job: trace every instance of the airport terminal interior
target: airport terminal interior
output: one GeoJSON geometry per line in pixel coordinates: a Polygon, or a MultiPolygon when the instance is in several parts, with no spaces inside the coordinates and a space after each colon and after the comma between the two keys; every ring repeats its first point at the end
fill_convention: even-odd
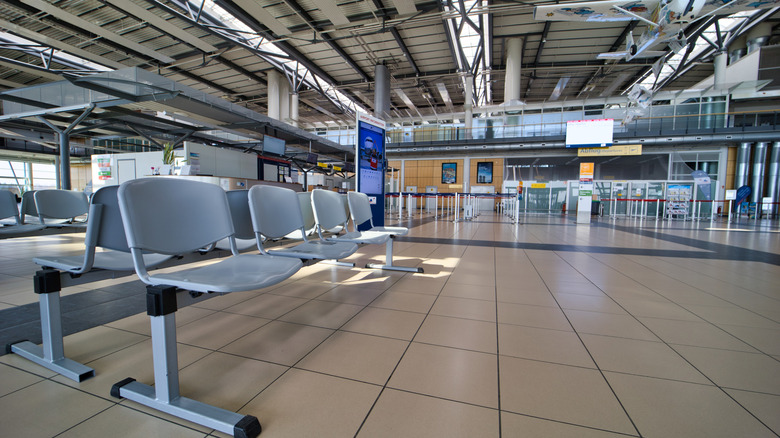
{"type": "Polygon", "coordinates": [[[51,437],[706,437],[779,437],[780,423],[780,1],[692,1],[322,0],[3,0],[0,14],[0,345],[0,436],[51,437]]]}

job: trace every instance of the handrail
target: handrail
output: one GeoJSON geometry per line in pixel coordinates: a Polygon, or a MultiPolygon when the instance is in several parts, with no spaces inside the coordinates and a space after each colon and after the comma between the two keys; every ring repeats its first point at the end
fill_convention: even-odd
{"type": "MultiPolygon", "coordinates": [[[[495,126],[478,126],[467,129],[463,123],[444,126],[435,124],[393,127],[389,126],[387,130],[388,142],[394,144],[436,140],[465,140],[484,137],[493,139],[564,135],[567,121],[562,120],[552,121],[544,121],[544,115],[557,116],[565,114],[572,116],[570,112],[552,112],[550,113],[536,113],[532,116],[542,115],[540,120],[528,123],[516,124],[499,124],[495,126]]],[[[646,115],[637,117],[628,124],[622,125],[619,118],[615,118],[615,133],[653,131],[660,129],[694,129],[698,130],[707,129],[713,130],[732,128],[742,128],[756,125],[760,117],[773,114],[776,122],[780,119],[780,111],[773,109],[764,110],[716,112],[700,112],[693,114],[646,115]],[[746,125],[740,123],[752,118],[751,124],[746,125]],[[722,126],[700,126],[703,124],[716,124],[722,126]],[[696,126],[688,126],[695,122],[696,126]]],[[[354,144],[354,128],[325,131],[320,135],[345,144],[354,144]]],[[[650,107],[659,110],[673,108],[670,106],[650,107]]],[[[497,117],[489,120],[500,122],[506,119],[497,117]]],[[[584,114],[580,117],[588,118],[584,114]]],[[[604,110],[613,112],[617,110],[604,110]]]]}

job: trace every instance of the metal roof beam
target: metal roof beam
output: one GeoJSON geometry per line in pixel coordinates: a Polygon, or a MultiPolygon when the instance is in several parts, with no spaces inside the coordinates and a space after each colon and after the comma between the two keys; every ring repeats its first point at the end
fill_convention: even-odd
{"type": "Polygon", "coordinates": [[[42,0],[19,0],[26,4],[59,19],[67,22],[81,29],[130,49],[136,52],[157,60],[166,64],[174,62],[174,59],[159,52],[144,46],[125,37],[109,31],[106,29],[81,18],[42,0]]]}
{"type": "Polygon", "coordinates": [[[128,0],[102,0],[116,8],[135,17],[141,21],[145,22],[153,26],[163,33],[165,33],[202,51],[208,53],[217,51],[217,48],[186,31],[176,26],[157,15],[152,13],[147,9],[143,8],[128,0]]]}
{"type": "Polygon", "coordinates": [[[16,24],[0,19],[0,27],[22,37],[62,51],[99,64],[117,69],[126,67],[126,65],[95,54],[77,47],[70,45],[58,40],[30,30],[16,24]]]}
{"type": "MultiPolygon", "coordinates": [[[[329,35],[320,33],[320,38],[341,57],[366,81],[372,81],[371,77],[363,71],[344,49],[339,46],[329,35]]],[[[294,0],[283,0],[290,8],[310,25],[310,27],[319,33],[322,29],[318,26],[314,24],[313,18],[294,0]]]]}

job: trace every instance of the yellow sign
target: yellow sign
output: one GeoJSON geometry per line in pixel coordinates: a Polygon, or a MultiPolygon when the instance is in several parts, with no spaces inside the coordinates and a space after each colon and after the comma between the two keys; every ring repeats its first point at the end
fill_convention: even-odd
{"type": "Polygon", "coordinates": [[[582,162],[584,163],[580,163],[580,178],[593,178],[594,170],[594,163],[590,162],[582,162]]]}
{"type": "Polygon", "coordinates": [[[578,156],[582,157],[589,156],[611,156],[634,155],[642,155],[642,144],[634,144],[632,145],[615,145],[603,148],[582,148],[578,149],[578,156]]]}
{"type": "Polygon", "coordinates": [[[531,186],[531,188],[546,188],[546,184],[544,183],[532,183],[531,186]]]}
{"type": "Polygon", "coordinates": [[[335,166],[334,164],[333,169],[335,171],[340,171],[343,169],[339,166],[335,166]]]}
{"type": "Polygon", "coordinates": [[[328,168],[328,164],[327,163],[323,163],[319,162],[318,161],[317,166],[323,168],[328,168]]]}

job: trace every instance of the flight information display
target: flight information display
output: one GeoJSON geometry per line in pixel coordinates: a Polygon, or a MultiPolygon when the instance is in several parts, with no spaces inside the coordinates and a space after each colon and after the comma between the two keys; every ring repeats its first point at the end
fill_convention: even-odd
{"type": "Polygon", "coordinates": [[[567,148],[589,148],[608,147],[613,145],[613,139],[614,119],[595,119],[593,120],[585,120],[567,121],[566,138],[565,143],[567,148]]]}
{"type": "Polygon", "coordinates": [[[366,115],[361,114],[358,118],[357,143],[358,191],[368,194],[377,195],[382,195],[384,192],[384,170],[385,156],[384,158],[385,134],[384,124],[382,121],[366,115]]]}

